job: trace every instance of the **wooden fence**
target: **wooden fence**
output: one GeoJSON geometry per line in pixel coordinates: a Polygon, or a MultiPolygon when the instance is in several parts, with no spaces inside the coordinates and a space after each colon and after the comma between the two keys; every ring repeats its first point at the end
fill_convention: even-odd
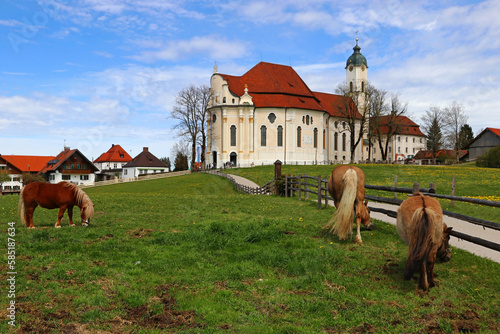
{"type": "Polygon", "coordinates": [[[259,187],[252,187],[240,184],[230,175],[214,169],[215,170],[204,170],[203,172],[220,176],[225,178],[232,182],[236,190],[245,193],[255,195],[268,195],[274,193],[274,180],[267,183],[263,186],[259,187]]]}
{"type": "Polygon", "coordinates": [[[171,172],[165,173],[145,174],[138,177],[127,178],[125,179],[121,178],[117,178],[109,180],[103,181],[94,182],[94,184],[89,184],[79,185],[80,188],[85,188],[101,186],[115,184],[120,183],[133,182],[138,181],[155,179],[171,177],[184,175],[192,173],[189,169],[185,171],[171,172]]]}

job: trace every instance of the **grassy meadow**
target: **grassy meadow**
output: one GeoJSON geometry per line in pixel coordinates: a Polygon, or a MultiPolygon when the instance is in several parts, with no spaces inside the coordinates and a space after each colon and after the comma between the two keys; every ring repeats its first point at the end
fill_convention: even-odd
{"type": "MultiPolygon", "coordinates": [[[[310,333],[453,333],[462,331],[496,333],[500,325],[498,296],[500,292],[499,264],[455,248],[451,262],[435,264],[438,286],[425,293],[417,289],[417,280],[402,280],[407,248],[400,240],[394,227],[375,220],[376,230],[362,230],[363,246],[331,237],[321,228],[332,216],[333,208],[317,210],[315,203],[274,196],[252,196],[235,192],[230,182],[220,177],[206,174],[192,175],[84,189],[95,204],[95,215],[88,228],[68,227],[66,215],[60,229],[53,228],[58,210],[36,209],[34,218],[35,230],[29,230],[17,223],[15,236],[16,260],[16,327],[8,326],[7,274],[1,278],[0,317],[0,332],[26,333],[310,333]]],[[[3,230],[7,232],[8,222],[18,222],[17,211],[18,196],[0,196],[0,214],[3,230]]],[[[273,178],[264,167],[249,169],[245,173],[260,173],[260,184],[273,178]]],[[[7,273],[7,236],[5,232],[1,266],[3,273],[7,273]]],[[[382,185],[391,180],[389,174],[376,177],[382,185]]],[[[312,170],[311,174],[326,175],[328,168],[312,170]]],[[[283,166],[286,173],[294,173],[288,166],[283,166]]]]}

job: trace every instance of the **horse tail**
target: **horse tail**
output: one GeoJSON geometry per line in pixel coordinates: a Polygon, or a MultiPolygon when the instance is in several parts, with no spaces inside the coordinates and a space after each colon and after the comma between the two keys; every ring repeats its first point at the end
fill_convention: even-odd
{"type": "Polygon", "coordinates": [[[354,204],[356,199],[357,189],[357,175],[354,169],[348,169],[342,178],[344,185],[343,193],[338,207],[333,217],[333,225],[332,229],[333,233],[337,234],[341,240],[345,240],[348,235],[352,234],[352,223],[354,215],[354,204]]]}
{"type": "Polygon", "coordinates": [[[27,224],[26,213],[26,208],[23,193],[25,188],[23,188],[20,193],[19,197],[18,210],[18,215],[19,213],[21,223],[25,225],[27,224]]]}
{"type": "Polygon", "coordinates": [[[409,251],[404,277],[408,281],[413,275],[413,273],[417,272],[421,266],[427,259],[434,243],[434,232],[436,224],[436,216],[433,210],[425,207],[418,208],[414,213],[411,220],[412,229],[409,238],[409,251]]]}

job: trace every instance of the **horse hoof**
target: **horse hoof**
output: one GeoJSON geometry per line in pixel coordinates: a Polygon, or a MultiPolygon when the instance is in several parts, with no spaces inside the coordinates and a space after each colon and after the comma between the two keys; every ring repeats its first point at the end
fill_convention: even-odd
{"type": "Polygon", "coordinates": [[[55,225],[55,228],[61,228],[61,226],[59,225],[55,225]]]}
{"type": "Polygon", "coordinates": [[[71,224],[68,226],[73,227],[75,226],[75,224],[71,224]]]}
{"type": "Polygon", "coordinates": [[[35,227],[33,226],[30,226],[26,228],[30,229],[35,229],[35,227]]]}
{"type": "Polygon", "coordinates": [[[82,223],[83,228],[84,227],[88,227],[88,224],[84,223],[82,223]]]}

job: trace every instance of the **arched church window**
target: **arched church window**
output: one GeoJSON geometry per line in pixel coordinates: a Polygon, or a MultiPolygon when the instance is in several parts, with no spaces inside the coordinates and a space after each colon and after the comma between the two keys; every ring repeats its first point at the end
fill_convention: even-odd
{"type": "Polygon", "coordinates": [[[260,129],[261,135],[261,146],[264,146],[265,148],[267,141],[267,130],[266,126],[262,125],[260,129]]]}
{"type": "Polygon", "coordinates": [[[305,116],[303,116],[302,119],[302,123],[305,124],[305,116]]]}
{"type": "Polygon", "coordinates": [[[223,103],[226,103],[226,97],[223,97],[223,103]]]}
{"type": "Polygon", "coordinates": [[[323,133],[323,149],[326,149],[326,131],[324,128],[323,133]]]}
{"type": "Polygon", "coordinates": [[[350,82],[350,92],[353,92],[353,82],[350,82]]]}
{"type": "Polygon", "coordinates": [[[335,121],[334,124],[335,128],[339,127],[338,126],[338,121],[335,121]]]}
{"type": "Polygon", "coordinates": [[[314,138],[313,145],[314,143],[313,147],[316,148],[318,147],[318,129],[316,128],[314,128],[314,138]]]}
{"type": "Polygon", "coordinates": [[[361,91],[364,92],[365,88],[364,81],[362,81],[361,84],[361,91]]]}
{"type": "Polygon", "coordinates": [[[346,129],[346,122],[344,122],[342,123],[343,129],[346,129]]]}
{"type": "Polygon", "coordinates": [[[301,147],[301,128],[300,125],[297,129],[297,147],[301,147]]]}
{"type": "Polygon", "coordinates": [[[306,118],[306,124],[309,125],[309,115],[307,115],[306,118]]]}
{"type": "Polygon", "coordinates": [[[339,133],[335,132],[334,137],[334,150],[338,150],[338,134],[339,133]]]}
{"type": "Polygon", "coordinates": [[[236,146],[236,126],[234,125],[233,124],[230,128],[230,146],[236,146]]]}
{"type": "Polygon", "coordinates": [[[215,123],[217,118],[216,115],[217,114],[213,114],[212,118],[212,122],[215,123]]]}
{"type": "Polygon", "coordinates": [[[278,147],[282,147],[283,145],[283,128],[280,124],[277,129],[277,145],[278,147]]]}
{"type": "Polygon", "coordinates": [[[347,134],[343,133],[342,138],[342,150],[345,151],[346,151],[346,135],[347,134]]]}
{"type": "Polygon", "coordinates": [[[268,116],[268,120],[269,120],[272,125],[276,119],[276,115],[274,113],[270,113],[268,116]]]}

